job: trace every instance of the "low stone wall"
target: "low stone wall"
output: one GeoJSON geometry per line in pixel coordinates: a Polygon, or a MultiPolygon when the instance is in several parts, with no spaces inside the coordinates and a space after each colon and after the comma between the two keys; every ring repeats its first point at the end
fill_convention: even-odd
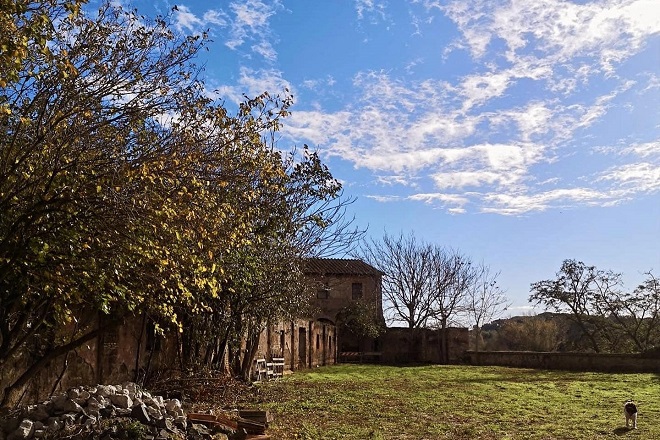
{"type": "Polygon", "coordinates": [[[614,354],[580,353],[536,352],[525,352],[503,351],[483,352],[467,351],[465,361],[472,365],[492,365],[512,367],[558,370],[589,371],[615,373],[660,373],[660,357],[646,357],[639,354],[614,354]]]}
{"type": "MultiPolygon", "coordinates": [[[[396,328],[388,328],[386,332],[378,338],[382,353],[381,362],[388,364],[395,364],[432,363],[436,364],[443,363],[443,357],[441,351],[443,340],[443,330],[396,328]]],[[[468,328],[448,328],[444,330],[446,336],[445,341],[448,348],[448,363],[455,364],[463,362],[464,355],[468,347],[468,328]]]]}

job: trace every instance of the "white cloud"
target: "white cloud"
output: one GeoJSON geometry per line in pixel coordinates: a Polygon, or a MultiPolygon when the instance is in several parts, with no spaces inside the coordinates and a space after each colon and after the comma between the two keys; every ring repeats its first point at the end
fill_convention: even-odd
{"type": "Polygon", "coordinates": [[[271,36],[272,32],[270,28],[269,20],[281,6],[281,3],[277,0],[270,2],[265,2],[258,0],[245,0],[247,1],[232,2],[229,7],[232,11],[234,15],[231,25],[231,32],[229,40],[225,43],[230,49],[235,49],[242,45],[247,40],[253,40],[258,42],[257,47],[263,45],[271,36]]]}
{"type": "Polygon", "coordinates": [[[632,154],[644,158],[651,156],[660,156],[660,140],[656,140],[651,142],[634,144],[622,150],[620,154],[632,154]]]}
{"type": "Polygon", "coordinates": [[[655,163],[643,162],[614,167],[610,168],[601,174],[597,181],[609,181],[615,185],[621,195],[627,195],[633,193],[648,193],[655,192],[660,190],[660,163],[655,163]]]}
{"type": "Polygon", "coordinates": [[[264,2],[260,0],[233,1],[228,5],[229,12],[215,9],[208,10],[200,16],[192,12],[188,6],[178,4],[174,9],[174,27],[181,32],[199,33],[208,29],[228,28],[228,33],[225,45],[235,51],[249,40],[252,52],[261,56],[266,60],[272,62],[277,59],[277,53],[273,46],[273,35],[269,22],[270,18],[274,15],[281,6],[280,1],[264,2]]]}
{"type": "Polygon", "coordinates": [[[386,3],[382,1],[374,0],[355,0],[355,7],[357,15],[359,20],[364,20],[367,16],[371,17],[372,22],[377,22],[377,21],[385,19],[386,15],[385,11],[386,9],[386,3]]]}
{"type": "Polygon", "coordinates": [[[439,204],[444,207],[447,207],[452,213],[461,213],[465,212],[464,206],[469,203],[469,198],[463,195],[440,193],[420,193],[408,196],[406,200],[420,201],[429,204],[439,204]]]}
{"type": "Polygon", "coordinates": [[[513,193],[507,194],[491,193],[484,196],[485,205],[482,209],[482,212],[491,213],[496,213],[506,215],[519,215],[534,211],[543,211],[553,207],[569,207],[578,204],[584,204],[597,206],[601,206],[606,201],[611,200],[610,196],[599,191],[588,188],[572,188],[568,189],[559,189],[533,194],[527,194],[523,193],[517,194],[513,193]]]}
{"type": "Polygon", "coordinates": [[[448,3],[443,9],[449,18],[456,22],[473,56],[479,58],[485,55],[487,46],[496,39],[502,39],[508,48],[507,59],[514,61],[522,50],[532,46],[540,52],[540,57],[549,59],[554,62],[563,62],[582,56],[597,58],[604,70],[610,70],[613,62],[617,62],[635,52],[643,45],[646,36],[660,31],[660,16],[657,12],[657,2],[653,0],[611,0],[582,4],[578,4],[560,0],[523,0],[507,1],[485,0],[461,0],[448,3]]]}
{"type": "MultiPolygon", "coordinates": [[[[369,196],[377,200],[412,200],[438,204],[453,213],[464,213],[468,206],[487,212],[512,215],[578,205],[609,206],[631,197],[632,193],[660,191],[657,162],[659,142],[640,143],[617,149],[623,154],[639,157],[645,162],[618,166],[587,176],[564,177],[563,160],[587,144],[585,136],[615,109],[623,108],[622,98],[631,99],[643,89],[657,87],[657,76],[649,73],[646,85],[625,79],[618,66],[643,49],[650,36],[660,32],[660,17],[649,0],[609,0],[580,4],[559,0],[458,0],[447,3],[428,0],[415,0],[431,13],[443,12],[458,26],[462,39],[451,44],[451,50],[466,48],[474,59],[472,70],[458,77],[440,80],[434,77],[412,81],[410,73],[421,59],[402,67],[405,72],[401,78],[383,70],[360,71],[353,76],[353,100],[338,111],[324,112],[320,104],[311,110],[293,109],[293,115],[284,121],[283,135],[292,140],[318,145],[327,157],[337,157],[373,172],[377,184],[419,189],[430,180],[435,188],[409,196],[369,196]],[[544,167],[542,177],[536,175],[540,167],[544,167]],[[580,188],[571,184],[580,180],[580,188]]],[[[367,18],[367,14],[384,17],[385,5],[374,0],[358,0],[355,5],[359,18],[367,18]]],[[[300,86],[322,94],[324,79],[308,79],[300,86]]],[[[599,162],[594,167],[606,167],[599,162]]]]}
{"type": "Polygon", "coordinates": [[[175,7],[173,14],[175,28],[181,32],[184,30],[193,33],[199,32],[200,28],[202,28],[205,24],[205,22],[190,11],[188,7],[184,5],[180,5],[175,7]]]}
{"type": "Polygon", "coordinates": [[[283,77],[281,71],[274,69],[253,69],[246,67],[242,67],[239,71],[239,78],[237,84],[233,85],[221,85],[216,87],[211,91],[207,91],[207,95],[213,99],[225,100],[237,104],[243,102],[245,99],[243,95],[250,97],[254,97],[266,92],[273,96],[279,95],[283,96],[288,93],[295,95],[295,90],[291,84],[283,77]]]}

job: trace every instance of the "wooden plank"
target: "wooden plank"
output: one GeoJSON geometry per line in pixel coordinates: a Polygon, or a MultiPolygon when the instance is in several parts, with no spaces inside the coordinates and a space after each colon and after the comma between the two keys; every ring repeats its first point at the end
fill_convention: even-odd
{"type": "Polygon", "coordinates": [[[266,424],[257,422],[239,417],[238,422],[238,430],[244,430],[248,434],[264,434],[266,429],[266,424]]]}
{"type": "Polygon", "coordinates": [[[238,423],[234,420],[226,416],[220,415],[207,414],[199,413],[188,413],[187,418],[192,422],[202,423],[207,426],[231,431],[236,431],[238,428],[238,423]]]}
{"type": "Polygon", "coordinates": [[[244,409],[239,410],[239,417],[250,420],[265,424],[271,423],[273,420],[273,415],[268,411],[244,409]]]}

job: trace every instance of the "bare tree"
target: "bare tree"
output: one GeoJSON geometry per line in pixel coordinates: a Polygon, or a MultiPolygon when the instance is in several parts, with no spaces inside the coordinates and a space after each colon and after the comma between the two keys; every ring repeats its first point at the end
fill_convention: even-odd
{"type": "Polygon", "coordinates": [[[449,345],[447,329],[450,325],[458,323],[458,317],[466,313],[468,305],[468,294],[477,279],[477,271],[470,258],[455,250],[450,250],[440,247],[432,247],[431,268],[429,277],[431,294],[431,314],[433,318],[433,324],[441,329],[441,354],[443,362],[448,362],[449,356],[448,349],[449,345]]]}
{"type": "Polygon", "coordinates": [[[372,239],[363,243],[358,257],[364,260],[384,273],[382,287],[385,313],[390,323],[397,322],[405,323],[408,328],[416,328],[425,327],[433,316],[432,304],[433,300],[433,293],[430,288],[430,275],[433,249],[430,245],[417,240],[413,234],[405,236],[401,234],[395,237],[385,234],[381,240],[372,239]]]}
{"type": "Polygon", "coordinates": [[[481,339],[481,328],[485,323],[490,322],[498,318],[510,307],[511,303],[506,296],[504,291],[497,284],[497,279],[501,273],[497,272],[492,272],[489,266],[482,263],[476,269],[477,275],[473,284],[468,293],[467,312],[474,326],[475,332],[475,352],[480,350],[479,342],[481,339]]]}

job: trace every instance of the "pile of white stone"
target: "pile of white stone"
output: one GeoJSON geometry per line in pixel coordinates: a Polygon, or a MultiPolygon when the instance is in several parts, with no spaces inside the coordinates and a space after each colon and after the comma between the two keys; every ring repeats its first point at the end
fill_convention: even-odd
{"type": "MultiPolygon", "coordinates": [[[[122,385],[100,385],[88,387],[78,387],[70,389],[64,394],[54,396],[45,402],[27,407],[15,414],[0,421],[0,440],[14,440],[37,439],[45,437],[67,428],[90,432],[97,429],[102,419],[121,417],[133,419],[148,427],[152,438],[157,439],[172,438],[186,430],[187,424],[186,416],[179,399],[165,399],[161,396],[153,396],[133,383],[127,383],[122,385]]],[[[113,438],[109,433],[107,439],[113,438]]]]}

